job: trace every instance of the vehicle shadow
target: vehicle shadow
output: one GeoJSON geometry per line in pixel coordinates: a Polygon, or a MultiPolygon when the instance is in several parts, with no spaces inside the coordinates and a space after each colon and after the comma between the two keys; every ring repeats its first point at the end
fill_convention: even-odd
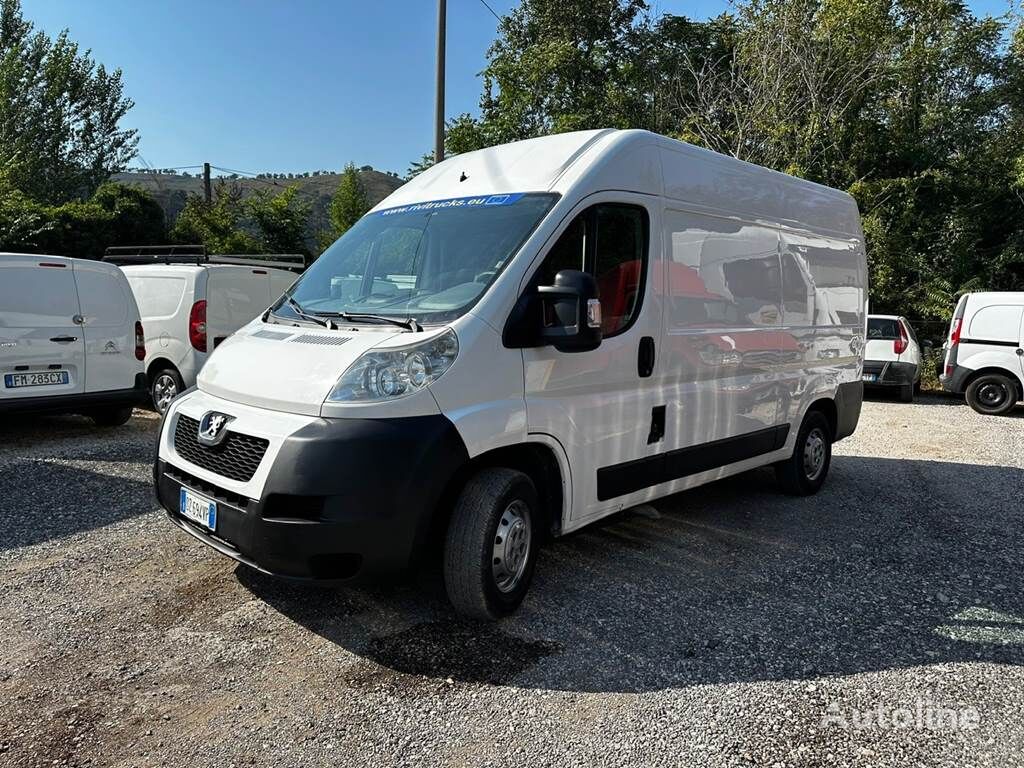
{"type": "Polygon", "coordinates": [[[289,586],[240,566],[235,575],[247,589],[295,621],[386,671],[429,678],[558,690],[630,692],[714,683],[814,678],[961,660],[1024,665],[1024,548],[1014,534],[1024,521],[1020,501],[1024,469],[938,462],[838,456],[826,488],[816,497],[795,499],[778,494],[768,471],[760,470],[659,501],[644,513],[627,512],[544,547],[531,592],[518,614],[490,626],[460,621],[446,604],[438,576],[393,589],[318,591],[289,586]]]}
{"type": "Polygon", "coordinates": [[[62,417],[5,418],[0,434],[0,551],[16,549],[99,527],[150,512],[155,506],[149,468],[152,462],[155,439],[150,421],[136,418],[121,428],[99,429],[84,417],[62,417]]]}

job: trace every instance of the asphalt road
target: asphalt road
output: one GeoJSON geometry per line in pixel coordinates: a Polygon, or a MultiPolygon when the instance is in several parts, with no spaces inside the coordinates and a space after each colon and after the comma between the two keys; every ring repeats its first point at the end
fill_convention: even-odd
{"type": "Polygon", "coordinates": [[[102,432],[81,418],[3,420],[0,435],[0,766],[101,765],[105,766],[724,765],[805,766],[1024,765],[1024,543],[1024,408],[1007,418],[985,418],[950,400],[928,399],[915,405],[869,401],[856,436],[837,445],[830,479],[817,497],[793,500],[776,492],[770,472],[762,470],[670,498],[553,543],[542,551],[532,592],[518,615],[488,627],[459,623],[448,609],[438,577],[391,589],[331,591],[288,587],[236,566],[169,525],[156,510],[150,481],[156,419],[141,412],[125,427],[102,432]]]}

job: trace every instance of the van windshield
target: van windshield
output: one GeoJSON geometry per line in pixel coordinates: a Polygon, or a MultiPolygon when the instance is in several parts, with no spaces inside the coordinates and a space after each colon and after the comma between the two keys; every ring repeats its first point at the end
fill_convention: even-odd
{"type": "Polygon", "coordinates": [[[418,203],[368,214],[328,248],[288,292],[295,304],[282,297],[273,308],[274,314],[291,319],[306,314],[371,314],[402,319],[413,318],[422,323],[445,323],[465,313],[500,273],[555,202],[555,194],[509,194],[418,203]]]}

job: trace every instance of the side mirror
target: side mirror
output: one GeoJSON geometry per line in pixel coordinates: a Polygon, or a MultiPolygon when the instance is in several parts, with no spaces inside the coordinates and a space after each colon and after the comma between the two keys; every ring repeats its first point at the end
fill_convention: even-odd
{"type": "Polygon", "coordinates": [[[576,352],[594,350],[600,345],[602,337],[602,315],[597,283],[593,275],[577,270],[562,270],[557,273],[552,286],[538,286],[537,291],[541,325],[539,330],[540,340],[563,352],[576,352]]]}

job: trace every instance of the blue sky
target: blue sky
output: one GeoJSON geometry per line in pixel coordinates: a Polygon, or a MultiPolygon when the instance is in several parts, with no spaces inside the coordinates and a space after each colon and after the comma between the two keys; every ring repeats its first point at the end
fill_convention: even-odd
{"type": "MultiPolygon", "coordinates": [[[[435,2],[431,0],[117,0],[22,0],[25,16],[51,35],[69,27],[73,38],[107,66],[123,68],[126,92],[137,104],[124,121],[141,132],[140,157],[152,167],[188,166],[208,161],[218,166],[252,172],[269,171],[291,172],[342,167],[348,161],[404,174],[410,162],[432,148],[435,2]]],[[[447,115],[476,110],[481,84],[478,76],[498,23],[480,0],[448,0],[447,115]]],[[[653,0],[653,9],[700,18],[716,15],[728,7],[726,0],[653,0]]],[[[968,0],[975,13],[1004,14],[1010,0],[968,0]]],[[[516,0],[486,0],[500,15],[514,6],[516,0]]]]}

